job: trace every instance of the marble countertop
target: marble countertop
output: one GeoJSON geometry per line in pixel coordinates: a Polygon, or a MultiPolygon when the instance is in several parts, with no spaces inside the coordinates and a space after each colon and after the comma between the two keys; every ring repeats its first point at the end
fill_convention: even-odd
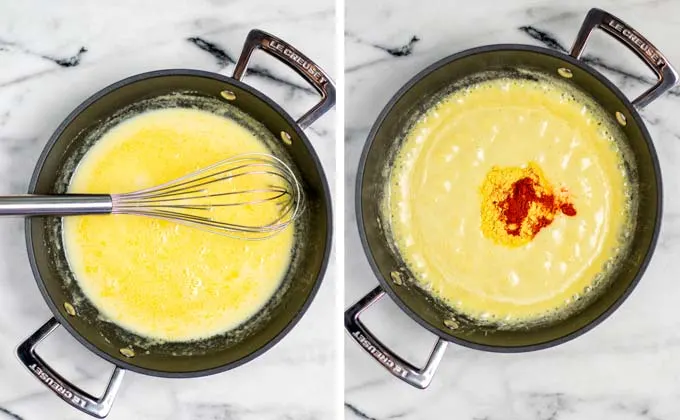
{"type": "MultiPolygon", "coordinates": [[[[248,30],[258,27],[289,41],[335,77],[335,53],[326,46],[333,43],[335,14],[333,2],[296,0],[295,7],[285,7],[268,0],[190,2],[178,0],[142,3],[130,1],[87,3],[77,1],[49,2],[29,1],[18,2],[0,1],[0,194],[24,194],[38,156],[49,136],[70,111],[90,95],[111,83],[134,74],[162,68],[195,68],[230,75],[248,30]]],[[[329,327],[337,318],[333,313],[335,294],[334,261],[315,300],[297,327],[271,350],[247,365],[210,377],[181,380],[154,378],[128,372],[109,418],[115,420],[332,419],[338,394],[333,374],[340,353],[337,349],[337,330],[329,327]]],[[[23,233],[23,222],[19,219],[0,220],[0,420],[90,419],[61,401],[23,368],[14,355],[15,347],[52,316],[36,286],[28,264],[23,233]]],[[[113,367],[85,349],[62,329],[41,344],[39,353],[69,379],[95,395],[100,395],[113,367]]],[[[298,116],[318,99],[297,75],[269,57],[256,53],[251,64],[260,70],[244,79],[278,102],[294,116],[298,116]]],[[[307,129],[325,168],[332,189],[334,185],[334,111],[307,129]]]]}
{"type": "MultiPolygon", "coordinates": [[[[680,418],[680,290],[676,273],[680,271],[680,167],[676,164],[680,154],[680,89],[676,88],[641,112],[656,146],[664,179],[664,219],[658,247],[644,278],[629,299],[609,319],[589,333],[564,345],[533,353],[493,354],[450,345],[429,389],[422,392],[398,381],[359,348],[351,338],[345,338],[345,413],[347,419],[380,420],[384,419],[553,420],[615,419],[620,420],[664,420],[680,418]]],[[[568,50],[588,9],[595,6],[605,9],[632,25],[664,52],[672,64],[680,65],[680,3],[674,1],[628,0],[554,2],[549,0],[437,2],[435,7],[414,7],[412,1],[384,1],[370,2],[347,1],[346,22],[346,136],[345,184],[347,201],[345,211],[346,285],[345,304],[349,306],[378,284],[367,263],[357,233],[353,199],[357,163],[369,129],[388,100],[409,78],[435,60],[471,47],[497,43],[520,43],[568,50]]],[[[362,317],[384,342],[410,361],[421,366],[436,339],[399,310],[395,304],[385,297],[362,317]]],[[[596,34],[585,50],[594,59],[595,67],[633,97],[652,85],[652,75],[630,52],[602,34],[596,34]]]]}

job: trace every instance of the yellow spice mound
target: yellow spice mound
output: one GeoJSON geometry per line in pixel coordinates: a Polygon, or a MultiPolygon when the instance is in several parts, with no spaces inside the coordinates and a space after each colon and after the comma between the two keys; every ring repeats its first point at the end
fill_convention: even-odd
{"type": "Polygon", "coordinates": [[[551,224],[559,211],[571,217],[576,214],[573,205],[569,203],[562,197],[558,197],[539,166],[535,162],[531,162],[525,167],[503,167],[493,166],[485,178],[480,190],[482,196],[481,215],[481,229],[484,236],[499,244],[511,247],[518,247],[528,243],[545,227],[551,224]]]}

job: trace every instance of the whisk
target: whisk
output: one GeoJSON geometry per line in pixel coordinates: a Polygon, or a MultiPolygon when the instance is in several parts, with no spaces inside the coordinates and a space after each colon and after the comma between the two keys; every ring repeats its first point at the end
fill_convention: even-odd
{"type": "Polygon", "coordinates": [[[6,215],[23,216],[50,215],[60,216],[94,214],[127,214],[144,216],[167,220],[201,229],[210,232],[246,240],[263,239],[273,236],[294,222],[302,211],[303,201],[302,189],[295,174],[288,165],[278,158],[268,154],[253,153],[237,155],[164,184],[134,192],[121,194],[77,194],[0,196],[0,216],[6,215]]]}

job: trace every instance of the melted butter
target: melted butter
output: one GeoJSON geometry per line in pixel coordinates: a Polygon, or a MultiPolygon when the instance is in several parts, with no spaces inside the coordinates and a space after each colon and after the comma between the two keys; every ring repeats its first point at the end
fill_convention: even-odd
{"type": "MultiPolygon", "coordinates": [[[[243,241],[205,232],[166,221],[127,215],[65,217],[63,235],[69,264],[83,292],[105,317],[131,331],[150,338],[172,341],[182,341],[205,338],[232,329],[248,319],[264,306],[280,285],[290,263],[294,241],[294,226],[289,227],[270,239],[259,241],[243,241]]],[[[69,193],[122,193],[158,185],[237,154],[246,153],[270,153],[264,143],[234,121],[206,112],[187,109],[165,109],[144,113],[123,122],[109,130],[87,153],[75,171],[69,187],[69,193]]],[[[248,208],[239,215],[242,221],[255,224],[271,217],[275,207],[259,207],[256,212],[248,208]]],[[[243,177],[227,188],[259,187],[257,178],[243,177]]]]}
{"type": "Polygon", "coordinates": [[[403,259],[421,286],[459,311],[475,318],[511,323],[541,318],[566,307],[592,287],[606,266],[622,249],[621,234],[629,219],[629,185],[623,166],[622,154],[611,135],[590,109],[559,87],[528,80],[496,79],[453,93],[421,117],[410,130],[397,154],[385,205],[395,243],[403,259]],[[495,243],[481,233],[481,186],[492,167],[523,167],[537,161],[556,188],[567,187],[577,213],[576,217],[558,217],[525,245],[512,248],[495,243]]]}

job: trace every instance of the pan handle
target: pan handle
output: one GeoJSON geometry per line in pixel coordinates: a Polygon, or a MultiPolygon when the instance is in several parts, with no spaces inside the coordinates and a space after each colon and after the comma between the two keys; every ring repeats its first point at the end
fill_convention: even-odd
{"type": "Polygon", "coordinates": [[[241,80],[245,74],[251,55],[255,49],[260,49],[287,65],[295,71],[314,87],[321,96],[321,101],[299,118],[297,124],[304,130],[335,105],[336,97],[336,90],[333,82],[325,72],[311,60],[288,43],[262,30],[255,29],[250,31],[245,41],[242,52],[235,67],[233,78],[241,80]]]}
{"type": "Polygon", "coordinates": [[[382,298],[386,292],[378,286],[352,306],[345,313],[345,327],[350,336],[368,353],[392,374],[410,385],[420,389],[426,389],[430,384],[434,374],[446,350],[447,342],[439,338],[432,351],[426,364],[423,368],[417,368],[394,353],[375,337],[360,320],[361,313],[382,298]]]}
{"type": "Polygon", "coordinates": [[[599,28],[623,44],[636,54],[656,75],[658,79],[657,83],[631,102],[637,109],[642,109],[678,83],[678,74],[667,59],[655,46],[626,23],[601,9],[593,8],[588,13],[580,29],[570,53],[575,58],[579,59],[590,35],[595,28],[599,28]]]}
{"type": "Polygon", "coordinates": [[[34,351],[38,344],[57,328],[61,324],[53,317],[27,339],[19,345],[16,352],[19,359],[29,370],[37,378],[67,403],[89,415],[99,418],[104,418],[109,414],[115,397],[121,385],[125,371],[119,367],[115,368],[104,394],[99,398],[93,396],[77,387],[65,379],[42,360],[42,358],[34,351]]]}

